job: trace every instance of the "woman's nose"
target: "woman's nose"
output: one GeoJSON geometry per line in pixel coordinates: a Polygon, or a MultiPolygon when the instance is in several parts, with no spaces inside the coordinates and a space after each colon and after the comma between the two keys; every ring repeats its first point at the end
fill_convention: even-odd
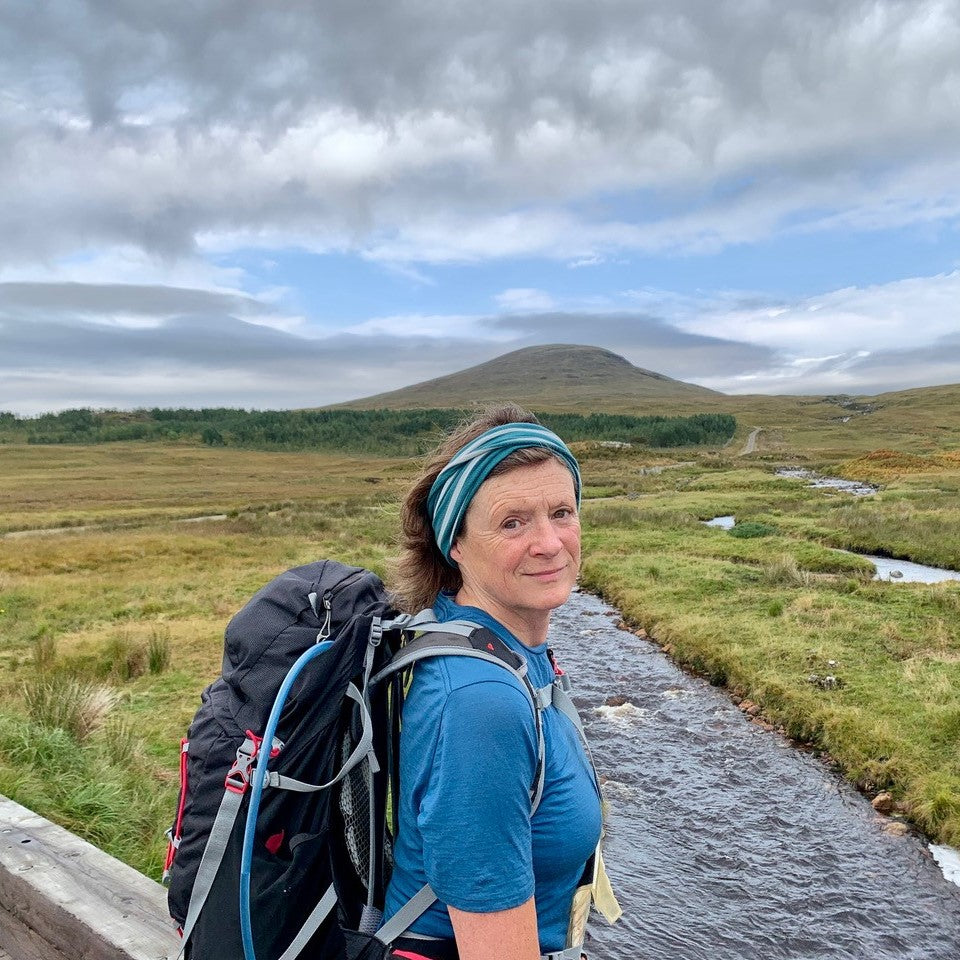
{"type": "Polygon", "coordinates": [[[562,550],[563,544],[550,518],[542,518],[537,521],[532,532],[533,534],[530,546],[530,552],[534,554],[541,554],[551,556],[562,550]]]}

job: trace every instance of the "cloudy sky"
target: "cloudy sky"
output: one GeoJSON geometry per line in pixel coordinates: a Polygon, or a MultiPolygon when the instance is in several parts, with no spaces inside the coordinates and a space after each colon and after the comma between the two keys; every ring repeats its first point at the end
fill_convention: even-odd
{"type": "Polygon", "coordinates": [[[960,380],[960,0],[486,0],[191,0],[52,0],[0,6],[0,408],[28,414],[73,406],[234,405],[263,408],[310,406],[358,397],[458,370],[522,346],[558,341],[608,347],[644,367],[727,392],[864,393],[960,380]]]}

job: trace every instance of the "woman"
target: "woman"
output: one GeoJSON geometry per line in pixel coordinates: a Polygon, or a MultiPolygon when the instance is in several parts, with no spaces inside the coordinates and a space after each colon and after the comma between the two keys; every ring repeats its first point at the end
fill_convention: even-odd
{"type": "MultiPolygon", "coordinates": [[[[399,832],[395,846],[395,866],[387,896],[387,918],[429,881],[438,899],[396,946],[394,956],[473,960],[532,960],[567,946],[572,900],[601,835],[601,812],[598,785],[574,724],[553,705],[542,711],[546,768],[542,801],[531,816],[530,792],[539,754],[529,696],[511,673],[492,663],[461,657],[441,657],[418,663],[404,704],[399,807],[399,832]]],[[[458,430],[443,443],[408,495],[402,507],[403,537],[397,596],[409,612],[432,605],[438,620],[467,620],[492,630],[528,663],[528,676],[535,688],[551,684],[556,673],[545,643],[551,611],[566,601],[576,581],[580,560],[580,476],[577,462],[563,442],[519,407],[497,407],[458,430]]]]}

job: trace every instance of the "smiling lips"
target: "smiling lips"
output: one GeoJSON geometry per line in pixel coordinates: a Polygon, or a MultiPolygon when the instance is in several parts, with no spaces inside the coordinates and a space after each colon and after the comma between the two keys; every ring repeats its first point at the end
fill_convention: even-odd
{"type": "Polygon", "coordinates": [[[563,565],[562,567],[544,571],[537,571],[529,573],[526,575],[539,579],[547,579],[563,572],[567,568],[563,565]]]}

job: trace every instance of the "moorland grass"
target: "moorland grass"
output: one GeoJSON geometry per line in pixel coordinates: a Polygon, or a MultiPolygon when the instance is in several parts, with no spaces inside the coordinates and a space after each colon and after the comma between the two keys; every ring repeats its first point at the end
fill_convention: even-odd
{"type": "Polygon", "coordinates": [[[0,448],[0,533],[46,527],[104,525],[108,528],[223,513],[236,517],[274,511],[337,500],[374,500],[395,495],[412,471],[411,460],[396,458],[391,459],[308,452],[280,453],[196,446],[124,443],[98,446],[71,446],[5,445],[0,448]]]}
{"type": "MultiPolygon", "coordinates": [[[[60,524],[65,517],[108,524],[99,529],[0,542],[0,791],[77,831],[145,872],[157,877],[176,789],[177,744],[198,703],[199,692],[219,671],[224,624],[257,587],[286,567],[329,555],[390,575],[399,495],[414,464],[302,454],[274,454],[137,446],[120,448],[7,448],[0,470],[0,490],[11,529],[60,524]],[[110,690],[108,707],[86,732],[29,705],[50,682],[110,690]],[[178,518],[226,512],[225,520],[184,525],[178,518]]],[[[584,506],[585,584],[619,605],[629,620],[644,627],[681,663],[761,705],[764,715],[790,735],[829,753],[852,780],[868,791],[890,788],[906,813],[934,839],[960,843],[960,640],[960,587],[874,583],[866,560],[832,548],[851,547],[960,566],[953,499],[960,474],[944,471],[891,479],[879,496],[861,501],[774,476],[771,465],[739,460],[723,452],[655,459],[640,451],[593,450],[580,448],[588,499],[584,506]],[[699,522],[723,513],[763,527],[766,535],[741,539],[699,522]],[[829,689],[810,681],[831,672],[840,682],[829,689]]]]}

